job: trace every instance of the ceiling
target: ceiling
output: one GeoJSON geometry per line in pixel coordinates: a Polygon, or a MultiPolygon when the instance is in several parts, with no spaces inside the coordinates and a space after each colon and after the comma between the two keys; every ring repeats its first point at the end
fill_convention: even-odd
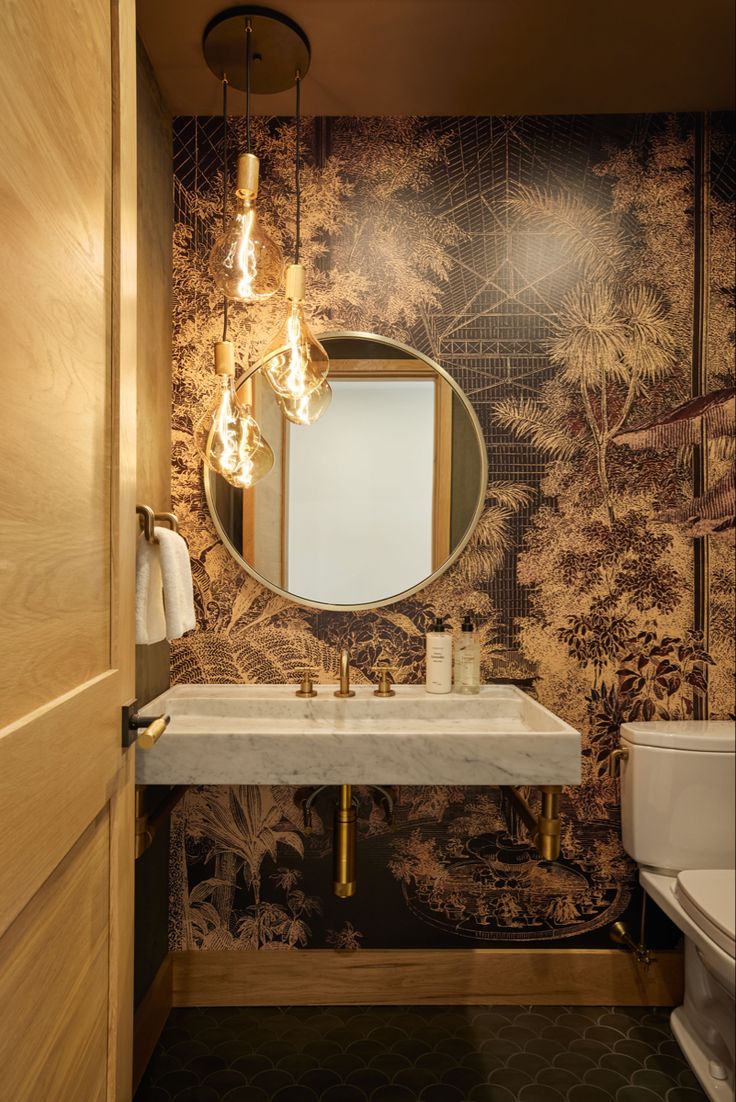
{"type": "MultiPolygon", "coordinates": [[[[733,108],[734,102],[734,0],[276,0],[273,6],[299,23],[312,43],[312,64],[303,86],[303,112],[321,115],[504,115],[653,112],[733,108]]],[[[173,114],[217,114],[221,108],[220,84],[205,64],[201,50],[202,31],[212,16],[230,5],[219,0],[138,0],[138,27],[166,102],[173,114]]],[[[293,114],[293,92],[253,98],[253,113],[293,114]]],[[[238,112],[243,97],[234,92],[231,107],[238,112]]]]}

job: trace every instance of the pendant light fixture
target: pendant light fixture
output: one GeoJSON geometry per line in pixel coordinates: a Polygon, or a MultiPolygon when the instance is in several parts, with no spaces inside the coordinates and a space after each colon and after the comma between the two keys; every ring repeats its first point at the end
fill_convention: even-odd
{"type": "Polygon", "coordinates": [[[286,317],[269,342],[261,361],[261,370],[275,391],[284,414],[291,422],[303,425],[313,424],[326,410],[331,400],[331,389],[326,379],[329,368],[329,358],[324,348],[311,331],[304,314],[305,272],[300,262],[301,202],[300,160],[301,156],[301,74],[297,71],[296,80],[295,187],[296,220],[295,239],[295,262],[287,267],[285,291],[287,306],[286,317]]]}
{"type": "Polygon", "coordinates": [[[268,300],[280,288],[284,263],[281,251],[262,226],[258,215],[256,203],[259,185],[259,160],[251,151],[251,74],[253,58],[253,24],[251,18],[245,17],[245,28],[246,152],[238,157],[236,187],[236,206],[234,216],[223,228],[210,253],[208,265],[210,273],[218,287],[228,299],[251,304],[268,300]]]}
{"type": "MultiPolygon", "coordinates": [[[[273,451],[263,437],[249,407],[241,404],[234,386],[235,367],[234,346],[228,339],[228,301],[226,296],[223,300],[223,336],[214,346],[214,367],[217,379],[216,399],[195,427],[195,443],[209,468],[237,488],[248,488],[270,471],[274,463],[273,451]]],[[[227,78],[223,77],[223,198],[222,213],[223,227],[227,221],[228,145],[227,78]]]]}

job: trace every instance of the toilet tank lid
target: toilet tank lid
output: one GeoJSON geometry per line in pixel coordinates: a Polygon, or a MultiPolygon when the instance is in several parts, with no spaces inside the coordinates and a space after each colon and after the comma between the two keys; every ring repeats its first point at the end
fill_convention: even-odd
{"type": "Polygon", "coordinates": [[[736,724],[732,721],[710,720],[662,720],[658,721],[624,723],[621,727],[621,739],[633,744],[677,750],[702,751],[732,753],[736,752],[736,724]]]}

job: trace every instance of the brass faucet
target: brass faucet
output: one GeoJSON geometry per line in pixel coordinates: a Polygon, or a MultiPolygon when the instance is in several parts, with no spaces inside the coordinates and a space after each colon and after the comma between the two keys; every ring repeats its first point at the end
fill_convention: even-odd
{"type": "Polygon", "coordinates": [[[350,689],[349,658],[349,654],[347,649],[343,648],[340,653],[339,668],[339,690],[335,691],[334,696],[340,698],[347,698],[355,696],[355,692],[350,689]]]}

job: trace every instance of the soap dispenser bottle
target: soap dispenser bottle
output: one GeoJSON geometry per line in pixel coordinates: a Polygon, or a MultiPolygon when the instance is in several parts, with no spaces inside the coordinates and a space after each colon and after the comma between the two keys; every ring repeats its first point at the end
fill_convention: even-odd
{"type": "Polygon", "coordinates": [[[462,624],[460,635],[455,651],[454,672],[454,691],[461,694],[475,694],[479,692],[480,686],[480,644],[473,620],[470,614],[466,614],[462,624]]]}
{"type": "Polygon", "coordinates": [[[426,692],[441,694],[450,692],[452,687],[452,634],[445,629],[444,617],[437,617],[426,635],[426,692]]]}

